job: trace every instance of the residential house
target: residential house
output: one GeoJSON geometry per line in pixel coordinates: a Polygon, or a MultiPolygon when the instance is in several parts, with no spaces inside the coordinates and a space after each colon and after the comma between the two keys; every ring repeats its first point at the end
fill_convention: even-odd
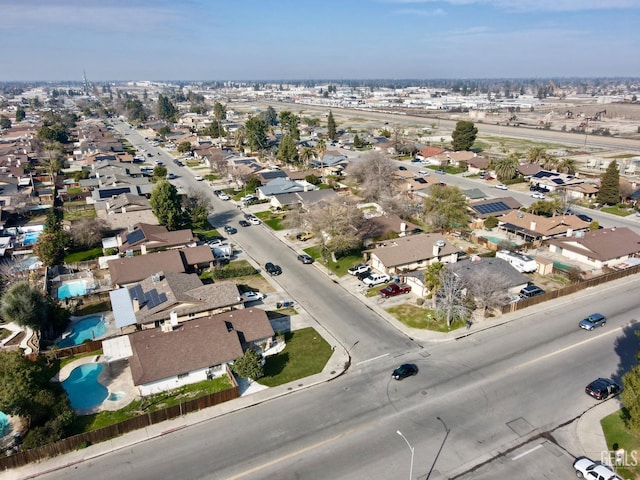
{"type": "Polygon", "coordinates": [[[184,273],[214,264],[214,255],[208,244],[191,248],[175,249],[115,259],[107,262],[112,285],[118,287],[132,284],[140,281],[159,271],[184,273]]]}
{"type": "Polygon", "coordinates": [[[122,230],[116,238],[120,252],[126,252],[127,250],[140,251],[145,254],[148,251],[163,250],[171,248],[180,248],[190,246],[195,246],[198,239],[190,229],[186,229],[173,231],[169,231],[165,226],[142,223],[138,223],[130,227],[122,230]]]}
{"type": "Polygon", "coordinates": [[[550,192],[554,192],[558,190],[576,186],[584,183],[584,179],[572,175],[544,170],[541,170],[530,176],[529,182],[533,186],[545,188],[550,192]]]}
{"type": "Polygon", "coordinates": [[[421,232],[421,230],[419,226],[403,219],[396,214],[389,215],[373,216],[369,218],[359,232],[363,239],[363,244],[367,246],[374,242],[378,238],[403,237],[421,232]]]}
{"type": "Polygon", "coordinates": [[[567,259],[591,266],[596,269],[609,268],[619,268],[639,263],[640,259],[640,236],[627,227],[614,227],[578,233],[570,237],[550,239],[546,243],[550,252],[561,255],[567,259]]]}
{"type": "Polygon", "coordinates": [[[431,146],[425,146],[417,152],[416,158],[420,158],[422,160],[427,160],[438,155],[444,154],[447,150],[443,148],[439,147],[431,146]]]}
{"type": "Polygon", "coordinates": [[[294,181],[287,178],[277,178],[259,187],[256,191],[258,198],[263,199],[268,199],[274,196],[290,193],[304,192],[318,189],[317,187],[305,181],[294,181]]]}
{"type": "Polygon", "coordinates": [[[378,242],[374,247],[364,251],[365,255],[369,257],[371,266],[375,270],[389,274],[395,274],[424,268],[434,262],[451,263],[457,262],[459,249],[447,242],[445,237],[440,234],[430,233],[428,234],[417,234],[378,242]]]}
{"type": "Polygon", "coordinates": [[[518,294],[522,288],[526,287],[530,282],[531,279],[519,272],[508,262],[500,258],[483,257],[475,256],[473,258],[447,265],[447,268],[455,274],[466,286],[476,282],[481,282],[485,281],[494,283],[505,294],[518,294]]]}
{"type": "Polygon", "coordinates": [[[329,202],[337,197],[337,193],[331,189],[316,190],[304,191],[271,196],[270,206],[276,209],[293,208],[301,208],[307,210],[312,206],[321,202],[329,202]]]}
{"type": "Polygon", "coordinates": [[[102,201],[94,203],[97,217],[103,219],[108,225],[110,231],[121,231],[138,222],[145,224],[157,225],[158,221],[151,208],[149,199],[143,196],[127,193],[123,193],[102,201]]]}
{"type": "Polygon", "coordinates": [[[497,198],[487,198],[483,200],[475,201],[469,203],[468,206],[469,211],[472,217],[472,228],[482,228],[484,224],[484,220],[489,217],[493,217],[500,218],[508,213],[519,210],[522,206],[522,204],[512,197],[501,197],[497,198]]]}
{"type": "Polygon", "coordinates": [[[471,174],[480,174],[488,169],[491,163],[489,159],[485,157],[479,156],[475,156],[467,161],[467,171],[471,174]]]}
{"type": "Polygon", "coordinates": [[[551,217],[546,217],[521,211],[511,211],[499,218],[499,228],[522,237],[527,241],[541,241],[556,237],[569,237],[574,236],[576,232],[586,232],[589,228],[589,223],[582,220],[574,215],[558,215],[551,217]]]}
{"type": "Polygon", "coordinates": [[[169,320],[176,324],[233,309],[243,309],[245,305],[235,282],[223,281],[204,285],[196,273],[186,273],[166,271],[157,271],[138,283],[110,292],[116,324],[119,328],[135,326],[139,329],[154,328],[169,320]]]}

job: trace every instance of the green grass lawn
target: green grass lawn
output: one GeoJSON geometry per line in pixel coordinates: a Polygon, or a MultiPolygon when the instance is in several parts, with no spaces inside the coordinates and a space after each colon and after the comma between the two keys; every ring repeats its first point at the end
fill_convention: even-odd
{"type": "Polygon", "coordinates": [[[67,254],[64,258],[65,263],[69,264],[72,263],[85,261],[94,259],[98,258],[103,255],[103,251],[101,247],[95,247],[95,248],[79,251],[67,254]]]}
{"type": "Polygon", "coordinates": [[[462,320],[456,320],[449,328],[444,321],[438,321],[433,310],[416,305],[406,304],[395,306],[384,310],[392,315],[398,320],[407,326],[413,328],[422,329],[445,333],[463,327],[466,323],[462,320]]]}
{"type": "Polygon", "coordinates": [[[337,259],[335,263],[330,257],[327,262],[322,256],[321,248],[318,246],[311,246],[304,249],[305,252],[311,256],[337,276],[341,277],[347,274],[347,270],[352,266],[363,261],[361,254],[351,254],[337,259]]]}
{"type": "Polygon", "coordinates": [[[264,368],[265,376],[258,380],[260,384],[270,387],[281,385],[321,372],[332,354],[332,348],[313,328],[310,327],[285,334],[286,347],[282,352],[267,358],[264,368]]]}
{"type": "MultiPolygon", "coordinates": [[[[601,424],[609,450],[614,450],[614,443],[620,448],[623,448],[629,455],[633,452],[638,452],[640,449],[640,435],[636,435],[626,427],[625,421],[626,411],[622,409],[602,419],[601,424]]],[[[618,468],[617,473],[623,478],[637,478],[640,473],[640,464],[639,466],[626,468],[618,468]]],[[[633,460],[630,456],[627,460],[631,461],[633,460]]]]}
{"type": "Polygon", "coordinates": [[[76,417],[72,426],[73,434],[78,434],[118,423],[125,420],[141,415],[147,412],[169,407],[193,399],[206,395],[231,388],[231,383],[227,376],[224,376],[185,386],[172,391],[151,396],[133,402],[122,409],[115,411],[106,411],[90,415],[76,417]]]}
{"type": "Polygon", "coordinates": [[[601,211],[612,214],[624,217],[629,215],[633,213],[633,211],[629,211],[629,209],[625,208],[620,208],[619,206],[615,205],[614,206],[610,206],[604,207],[601,208],[601,211]]]}

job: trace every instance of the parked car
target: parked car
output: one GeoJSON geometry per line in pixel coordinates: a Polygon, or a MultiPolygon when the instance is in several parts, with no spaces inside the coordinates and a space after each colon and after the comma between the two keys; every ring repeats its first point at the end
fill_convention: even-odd
{"type": "Polygon", "coordinates": [[[306,241],[312,238],[313,238],[313,234],[310,232],[301,232],[296,235],[296,239],[300,241],[306,241]]]}
{"type": "Polygon", "coordinates": [[[363,280],[363,283],[368,286],[371,287],[385,283],[389,282],[390,280],[390,276],[386,274],[379,274],[375,273],[377,274],[372,274],[368,277],[363,280]]]}
{"type": "Polygon", "coordinates": [[[240,201],[246,203],[257,201],[259,199],[254,195],[246,195],[242,197],[241,197],[240,201]]]}
{"type": "Polygon", "coordinates": [[[577,214],[576,216],[580,219],[586,222],[590,223],[594,220],[592,218],[587,215],[583,214],[577,214]]]}
{"type": "Polygon", "coordinates": [[[217,195],[220,200],[226,201],[230,200],[230,197],[225,193],[221,191],[217,195]]]}
{"type": "Polygon", "coordinates": [[[484,177],[484,180],[489,181],[495,180],[495,178],[489,175],[489,176],[484,177]]]}
{"type": "Polygon", "coordinates": [[[612,395],[618,394],[621,390],[620,385],[610,379],[598,378],[585,387],[585,392],[589,395],[598,400],[603,400],[612,395]]]}
{"type": "Polygon", "coordinates": [[[225,225],[223,228],[225,232],[230,233],[228,234],[233,234],[237,233],[237,229],[236,228],[229,225],[225,225]]]}
{"type": "Polygon", "coordinates": [[[403,364],[398,367],[392,372],[392,378],[396,380],[401,380],[410,376],[416,375],[418,372],[418,367],[414,364],[403,364]]]}
{"type": "Polygon", "coordinates": [[[607,320],[605,316],[599,313],[593,313],[579,322],[580,328],[590,331],[597,327],[605,325],[607,320]]]}
{"type": "Polygon", "coordinates": [[[202,181],[205,179],[201,176],[199,175],[195,175],[197,176],[194,176],[194,179],[197,181],[202,181]]]}
{"type": "Polygon", "coordinates": [[[162,161],[158,160],[154,160],[154,165],[159,166],[160,166],[164,165],[162,161]]]}
{"type": "Polygon", "coordinates": [[[276,265],[271,262],[267,262],[265,265],[265,269],[271,276],[279,275],[283,272],[280,266],[276,265]]]}
{"type": "Polygon", "coordinates": [[[508,186],[504,184],[501,183],[496,185],[495,188],[502,190],[508,190],[508,186]]]}
{"type": "Polygon", "coordinates": [[[367,274],[370,270],[370,266],[366,264],[361,263],[353,266],[348,269],[347,272],[351,275],[357,275],[360,273],[367,272],[367,274]]]}
{"type": "Polygon", "coordinates": [[[258,217],[251,215],[250,215],[248,219],[249,222],[254,225],[260,225],[261,223],[260,219],[258,217]]]}
{"type": "Polygon", "coordinates": [[[586,457],[579,457],[574,461],[573,466],[574,469],[578,478],[583,478],[597,480],[622,480],[610,467],[601,463],[598,463],[586,457]]]}
{"type": "Polygon", "coordinates": [[[244,292],[242,295],[244,302],[249,302],[261,300],[265,298],[265,295],[259,292],[255,291],[247,291],[249,292],[244,292]]]}
{"type": "Polygon", "coordinates": [[[170,172],[166,175],[165,179],[167,180],[171,180],[176,178],[175,174],[174,174],[170,172]]]}
{"type": "Polygon", "coordinates": [[[383,297],[387,298],[403,294],[411,293],[411,288],[409,285],[405,284],[392,283],[380,290],[379,294],[383,297]]]}
{"type": "Polygon", "coordinates": [[[243,227],[249,227],[251,225],[248,221],[244,220],[240,220],[239,223],[240,226],[243,227]]]}
{"type": "Polygon", "coordinates": [[[368,269],[367,271],[363,271],[357,274],[356,273],[356,278],[361,281],[371,276],[372,274],[368,269]]]}
{"type": "Polygon", "coordinates": [[[408,169],[404,166],[400,166],[399,165],[398,170],[402,171],[406,171],[408,169]]]}
{"type": "Polygon", "coordinates": [[[181,167],[184,166],[183,162],[178,159],[174,159],[173,162],[176,165],[181,167]]]}
{"type": "Polygon", "coordinates": [[[429,176],[429,171],[427,170],[420,170],[419,169],[418,174],[425,176],[429,176]]]}
{"type": "Polygon", "coordinates": [[[313,257],[307,254],[299,254],[297,257],[299,261],[300,261],[304,264],[312,264],[314,261],[313,257]]]}
{"type": "Polygon", "coordinates": [[[419,163],[422,161],[418,158],[412,158],[411,161],[411,163],[419,163]]]}
{"type": "Polygon", "coordinates": [[[545,291],[541,288],[535,285],[530,285],[528,286],[523,288],[519,293],[521,298],[526,299],[526,298],[530,298],[545,293],[545,291]]]}
{"type": "Polygon", "coordinates": [[[443,169],[438,169],[434,171],[436,172],[434,173],[441,174],[446,174],[446,171],[443,169]]]}
{"type": "Polygon", "coordinates": [[[544,194],[540,192],[533,192],[531,195],[532,198],[539,199],[544,199],[546,198],[544,194]]]}

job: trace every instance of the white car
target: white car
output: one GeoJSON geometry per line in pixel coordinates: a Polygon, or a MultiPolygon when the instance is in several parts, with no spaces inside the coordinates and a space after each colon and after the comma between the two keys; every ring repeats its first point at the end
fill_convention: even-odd
{"type": "Polygon", "coordinates": [[[244,302],[249,302],[261,300],[265,298],[265,295],[259,292],[253,291],[250,291],[243,293],[243,296],[244,302]]]}
{"type": "Polygon", "coordinates": [[[230,198],[226,193],[222,192],[221,192],[217,194],[217,195],[220,200],[226,201],[230,200],[230,198]]]}
{"type": "Polygon", "coordinates": [[[539,199],[544,199],[546,198],[544,194],[539,192],[533,192],[531,195],[532,198],[539,199]]]}
{"type": "Polygon", "coordinates": [[[580,457],[574,462],[573,467],[578,478],[582,478],[598,480],[622,480],[611,468],[601,463],[597,463],[590,459],[585,457],[580,457]]]}
{"type": "Polygon", "coordinates": [[[390,276],[386,274],[377,274],[377,273],[371,275],[363,280],[363,282],[365,285],[370,287],[386,283],[390,281],[390,276]]]}
{"type": "Polygon", "coordinates": [[[370,266],[366,264],[357,264],[348,269],[348,273],[355,276],[356,275],[360,273],[367,272],[370,270],[370,266]]]}
{"type": "Polygon", "coordinates": [[[258,198],[256,196],[252,195],[245,195],[239,200],[242,202],[249,202],[258,200],[258,198]]]}
{"type": "Polygon", "coordinates": [[[202,181],[205,179],[202,176],[198,175],[197,175],[193,178],[197,181],[202,181]]]}
{"type": "Polygon", "coordinates": [[[419,169],[418,174],[422,175],[427,176],[429,175],[429,171],[425,170],[420,170],[419,169]]]}
{"type": "Polygon", "coordinates": [[[501,190],[508,190],[508,189],[507,185],[503,184],[498,184],[494,187],[501,190]]]}
{"type": "Polygon", "coordinates": [[[261,221],[257,217],[253,216],[249,216],[248,219],[249,222],[254,225],[260,225],[261,221]]]}

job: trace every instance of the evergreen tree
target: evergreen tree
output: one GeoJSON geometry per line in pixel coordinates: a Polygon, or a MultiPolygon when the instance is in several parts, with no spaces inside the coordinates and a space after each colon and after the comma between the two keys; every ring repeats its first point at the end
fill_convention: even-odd
{"type": "Polygon", "coordinates": [[[177,113],[177,110],[168,97],[164,96],[163,94],[159,94],[157,106],[157,115],[159,119],[170,121],[174,121],[177,113]]]}
{"type": "Polygon", "coordinates": [[[267,125],[265,121],[257,117],[252,117],[245,122],[245,138],[252,150],[255,151],[266,149],[268,145],[266,134],[267,129],[267,125]]]}
{"type": "Polygon", "coordinates": [[[0,304],[0,314],[5,322],[14,322],[20,326],[31,328],[38,333],[46,327],[48,314],[48,306],[44,296],[38,288],[32,286],[26,281],[21,281],[10,285],[3,295],[0,304]]]}
{"type": "Polygon", "coordinates": [[[176,187],[166,180],[160,180],[153,189],[151,195],[150,202],[153,212],[160,224],[165,226],[170,230],[175,230],[179,228],[181,224],[182,215],[180,199],[176,187]]]}
{"type": "Polygon", "coordinates": [[[292,163],[298,160],[298,152],[294,140],[292,136],[287,134],[282,137],[278,150],[277,156],[278,160],[288,163],[292,163]]]}
{"type": "Polygon", "coordinates": [[[19,122],[25,119],[26,115],[26,113],[23,107],[19,106],[16,111],[15,118],[16,122],[19,122]]]}
{"type": "Polygon", "coordinates": [[[235,360],[232,366],[232,370],[238,375],[245,378],[256,380],[264,376],[264,372],[262,363],[262,359],[260,355],[252,349],[248,349],[242,357],[235,360]]]}
{"type": "Polygon", "coordinates": [[[458,121],[455,129],[452,133],[452,148],[456,151],[466,151],[470,149],[475,141],[478,131],[473,122],[469,121],[458,121]]]}
{"type": "Polygon", "coordinates": [[[299,121],[299,117],[289,111],[282,111],[280,114],[280,119],[281,127],[285,135],[291,136],[294,141],[298,141],[300,138],[300,134],[298,126],[299,121]]]}
{"type": "Polygon", "coordinates": [[[601,176],[601,181],[600,188],[597,195],[597,202],[603,205],[613,205],[619,203],[620,199],[619,171],[617,162],[614,160],[609,165],[606,170],[601,176]]]}
{"type": "Polygon", "coordinates": [[[335,120],[331,111],[330,111],[328,115],[327,122],[328,136],[331,140],[335,140],[337,137],[337,128],[335,120]]]}
{"type": "Polygon", "coordinates": [[[429,195],[424,202],[424,207],[425,215],[429,223],[435,228],[441,230],[456,227],[466,226],[469,218],[467,208],[467,202],[466,197],[460,188],[453,186],[434,185],[429,190],[429,195]]]}

